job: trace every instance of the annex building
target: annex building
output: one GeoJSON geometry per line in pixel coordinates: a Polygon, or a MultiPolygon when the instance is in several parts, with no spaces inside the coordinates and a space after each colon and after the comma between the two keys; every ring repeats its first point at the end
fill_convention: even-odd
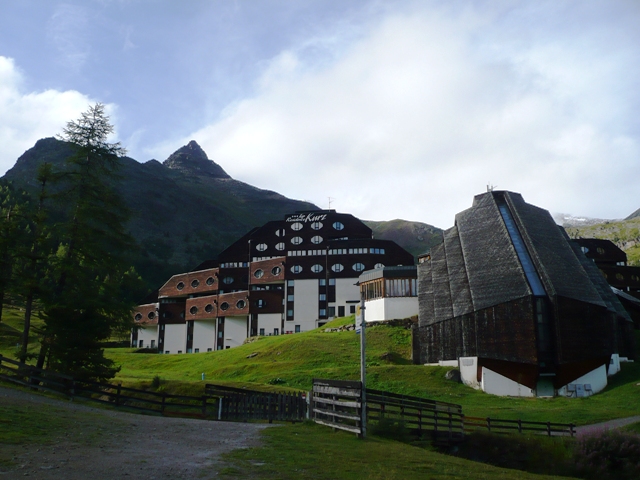
{"type": "Polygon", "coordinates": [[[172,276],[160,289],[155,300],[135,308],[134,319],[138,328],[132,332],[132,346],[156,348],[162,353],[194,353],[225,349],[240,345],[249,337],[260,335],[275,335],[302,332],[317,328],[332,318],[353,314],[360,299],[358,277],[366,270],[399,265],[408,266],[414,264],[413,256],[394,242],[373,238],[371,229],[354,216],[329,210],[294,213],[252,230],[223,251],[215,261],[206,261],[192,271],[172,276]]]}
{"type": "Polygon", "coordinates": [[[490,393],[515,396],[579,396],[598,392],[607,385],[607,375],[618,372],[620,359],[635,357],[633,323],[595,263],[586,257],[580,244],[570,240],[563,229],[557,225],[548,211],[525,202],[520,194],[506,191],[492,191],[475,196],[472,207],[456,215],[455,226],[443,232],[443,241],[419,260],[418,271],[419,325],[414,332],[414,361],[421,364],[430,363],[459,365],[463,382],[490,393]]]}

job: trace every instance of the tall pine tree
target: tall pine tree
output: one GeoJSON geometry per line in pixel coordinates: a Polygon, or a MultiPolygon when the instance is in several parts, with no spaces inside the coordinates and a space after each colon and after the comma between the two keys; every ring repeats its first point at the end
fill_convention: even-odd
{"type": "Polygon", "coordinates": [[[48,368],[71,375],[78,379],[107,379],[113,377],[119,369],[112,361],[104,357],[100,342],[110,338],[113,333],[126,331],[132,326],[130,312],[133,305],[123,290],[123,285],[135,282],[135,272],[129,269],[125,259],[126,251],[134,244],[123,228],[127,217],[126,208],[110,184],[116,179],[121,157],[126,151],[119,144],[106,141],[113,130],[103,105],[98,103],[82,114],[79,120],[68,123],[61,138],[73,145],[74,155],[67,160],[64,170],[59,174],[61,186],[55,198],[62,203],[67,217],[54,225],[54,236],[59,240],[57,250],[49,262],[50,287],[42,298],[42,311],[45,323],[43,340],[37,366],[43,367],[46,361],[48,368]]]}

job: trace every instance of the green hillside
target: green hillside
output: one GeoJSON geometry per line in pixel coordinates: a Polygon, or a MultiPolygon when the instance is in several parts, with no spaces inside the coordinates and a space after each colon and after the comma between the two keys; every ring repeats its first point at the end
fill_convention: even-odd
{"type": "Polygon", "coordinates": [[[603,223],[581,227],[567,227],[566,231],[571,238],[594,238],[610,240],[627,253],[628,265],[633,265],[640,266],[640,216],[632,216],[625,220],[613,221],[608,221],[603,223]]]}
{"type": "Polygon", "coordinates": [[[431,247],[442,242],[442,230],[436,227],[423,223],[397,219],[389,221],[365,221],[364,223],[372,229],[374,238],[394,241],[411,253],[416,257],[430,250],[431,247]]]}
{"type": "MultiPolygon", "coordinates": [[[[325,333],[323,328],[308,332],[275,337],[262,337],[258,341],[235,348],[222,351],[185,355],[158,355],[135,353],[130,349],[109,349],[107,355],[123,366],[116,379],[126,384],[147,387],[156,375],[165,380],[164,388],[201,394],[203,383],[216,383],[260,389],[310,389],[314,378],[346,379],[359,380],[359,337],[352,331],[325,333]],[[205,382],[200,379],[205,373],[205,382]]],[[[640,404],[640,365],[634,363],[624,364],[622,372],[610,379],[610,384],[604,392],[589,398],[579,399],[556,398],[552,399],[503,398],[487,394],[445,379],[446,367],[428,367],[410,364],[411,332],[405,328],[380,325],[367,330],[367,379],[369,387],[460,404],[467,415],[583,424],[636,415],[640,404]]],[[[337,320],[324,327],[352,321],[351,317],[337,320]]]]}

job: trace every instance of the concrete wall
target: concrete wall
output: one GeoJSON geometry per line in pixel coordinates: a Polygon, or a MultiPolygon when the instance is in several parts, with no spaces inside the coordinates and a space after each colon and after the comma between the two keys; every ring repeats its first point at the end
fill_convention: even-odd
{"type": "Polygon", "coordinates": [[[301,331],[308,331],[316,328],[319,315],[318,307],[319,297],[319,287],[317,279],[310,279],[306,280],[295,280],[294,289],[294,321],[285,321],[285,330],[293,330],[287,325],[299,324],[301,327],[301,331]]]}
{"type": "Polygon", "coordinates": [[[600,392],[607,386],[607,369],[605,365],[601,365],[601,366],[590,372],[576,379],[559,389],[557,393],[560,396],[576,397],[577,395],[574,389],[573,391],[568,388],[569,384],[575,388],[578,384],[583,390],[586,396],[600,392]],[[586,385],[590,385],[591,391],[584,391],[584,387],[586,385]]]}
{"type": "Polygon", "coordinates": [[[500,396],[527,397],[534,397],[535,395],[531,389],[482,366],[482,376],[481,387],[484,392],[500,396]]]}
{"type": "Polygon", "coordinates": [[[206,352],[210,349],[215,352],[216,348],[216,319],[205,321],[194,321],[193,338],[193,352],[195,353],[197,348],[200,353],[206,352]]]}
{"type": "Polygon", "coordinates": [[[620,365],[620,358],[619,354],[613,354],[611,357],[609,366],[608,367],[608,373],[607,371],[608,376],[610,376],[614,375],[619,372],[621,368],[620,365]]]}
{"type": "MultiPolygon", "coordinates": [[[[282,314],[278,313],[273,313],[269,314],[258,314],[258,332],[264,327],[264,335],[274,334],[274,329],[278,329],[278,333],[282,334],[282,314]]],[[[292,331],[294,322],[288,321],[290,322],[285,322],[285,329],[289,329],[290,326],[292,331]]]]}
{"type": "Polygon", "coordinates": [[[339,306],[345,306],[345,315],[349,315],[349,305],[346,301],[353,301],[360,302],[360,292],[359,287],[355,284],[358,280],[358,278],[345,278],[341,279],[336,279],[336,299],[335,303],[336,307],[336,314],[337,316],[339,306]]]}
{"type": "Polygon", "coordinates": [[[477,378],[477,371],[478,361],[477,357],[460,357],[459,360],[459,371],[460,369],[462,383],[466,385],[476,389],[480,389],[481,385],[477,378]]]}
{"type": "Polygon", "coordinates": [[[179,352],[186,353],[186,331],[187,327],[186,324],[169,324],[164,326],[165,327],[164,348],[164,353],[169,352],[167,353],[175,354],[179,352]]]}
{"type": "Polygon", "coordinates": [[[238,317],[225,317],[224,334],[224,348],[230,347],[231,348],[242,345],[247,336],[247,332],[248,316],[240,316],[238,317]]]}
{"type": "Polygon", "coordinates": [[[158,325],[153,325],[151,326],[146,326],[139,328],[138,333],[138,340],[136,344],[136,347],[140,348],[140,343],[142,340],[142,348],[148,348],[152,347],[151,343],[153,340],[153,347],[157,347],[158,341],[158,325]]]}
{"type": "Polygon", "coordinates": [[[418,297],[391,297],[389,298],[381,298],[368,301],[365,302],[366,314],[366,322],[409,318],[418,314],[418,297]]]}

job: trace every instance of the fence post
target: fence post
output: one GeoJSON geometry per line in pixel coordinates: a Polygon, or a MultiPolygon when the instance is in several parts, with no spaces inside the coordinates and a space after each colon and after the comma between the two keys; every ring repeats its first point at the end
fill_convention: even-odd
{"type": "Polygon", "coordinates": [[[207,413],[207,397],[208,396],[204,395],[202,397],[202,413],[203,417],[206,417],[207,413]]]}
{"type": "Polygon", "coordinates": [[[547,428],[548,436],[551,436],[551,422],[547,422],[547,428]]]}
{"type": "Polygon", "coordinates": [[[116,403],[115,401],[117,407],[120,406],[121,387],[121,384],[120,382],[117,386],[116,401],[116,403]]]}
{"type": "Polygon", "coordinates": [[[575,429],[574,431],[575,426],[572,422],[570,425],[569,423],[570,436],[573,437],[575,433],[575,429]]]}
{"type": "Polygon", "coordinates": [[[491,430],[491,421],[490,417],[487,417],[487,428],[490,433],[491,430]]]}
{"type": "Polygon", "coordinates": [[[222,418],[222,409],[223,397],[219,397],[218,402],[218,420],[221,420],[222,418]]]}
{"type": "Polygon", "coordinates": [[[522,422],[520,418],[518,421],[518,429],[519,433],[522,433],[522,422]]]}
{"type": "Polygon", "coordinates": [[[164,391],[162,394],[161,412],[162,415],[164,415],[165,405],[166,398],[166,394],[164,391]]]}

